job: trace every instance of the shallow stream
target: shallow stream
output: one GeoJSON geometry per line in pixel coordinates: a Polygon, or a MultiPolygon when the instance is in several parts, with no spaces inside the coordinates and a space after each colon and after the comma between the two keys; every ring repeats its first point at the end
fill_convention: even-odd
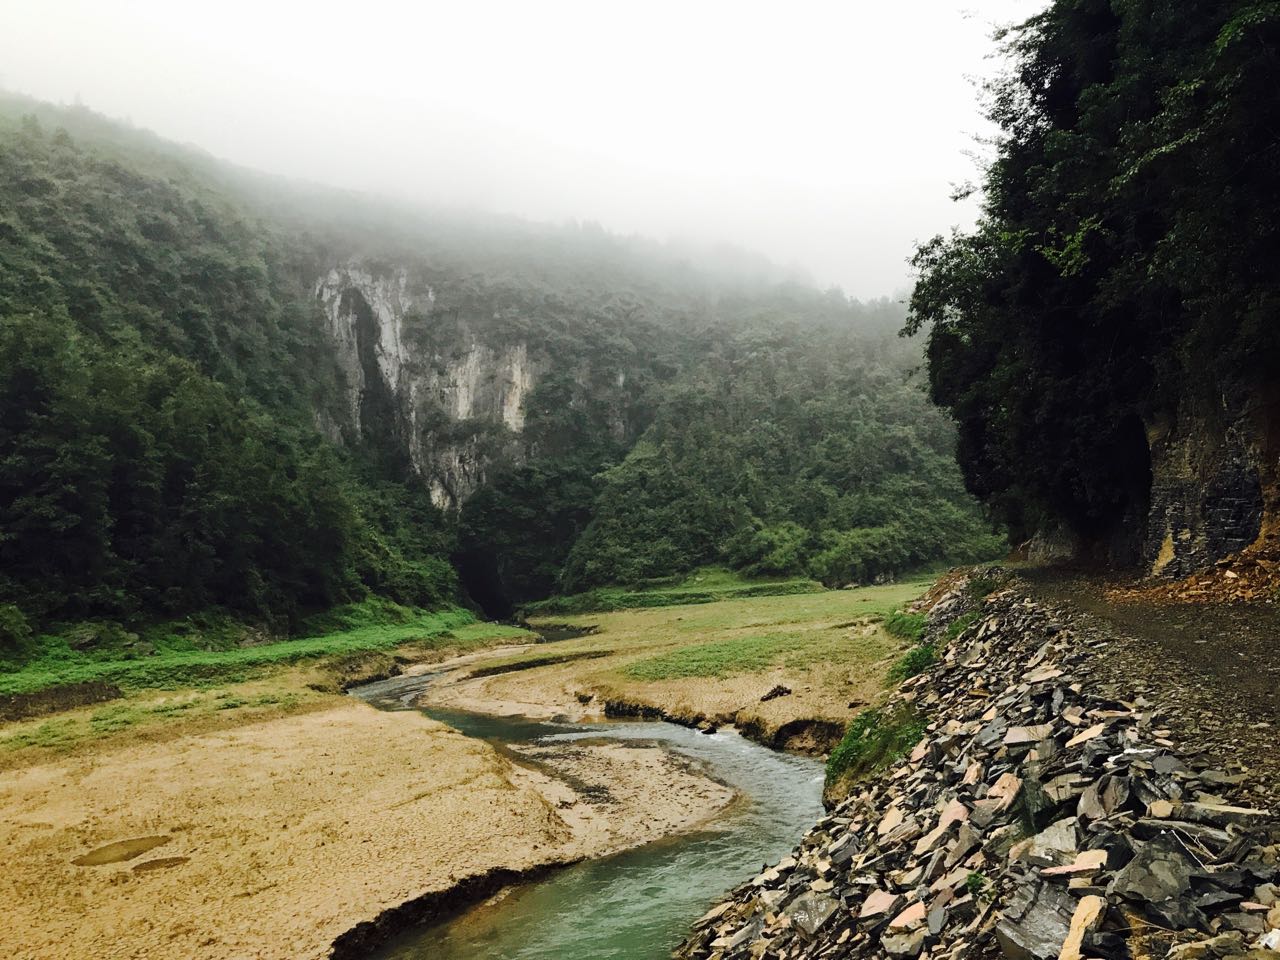
{"type": "MultiPolygon", "coordinates": [[[[586,738],[635,739],[660,743],[707,766],[713,776],[737,789],[743,797],[709,826],[616,855],[571,866],[467,910],[439,926],[406,934],[373,956],[381,960],[586,960],[592,958],[651,960],[667,957],[689,928],[725,891],[786,854],[821,815],[822,766],[817,760],[770,750],[729,731],[708,735],[663,722],[556,723],[429,709],[422,712],[471,736],[497,743],[554,743],[586,738]]],[[[414,709],[414,701],[433,679],[432,675],[389,679],[353,690],[354,695],[385,710],[414,709]]]]}

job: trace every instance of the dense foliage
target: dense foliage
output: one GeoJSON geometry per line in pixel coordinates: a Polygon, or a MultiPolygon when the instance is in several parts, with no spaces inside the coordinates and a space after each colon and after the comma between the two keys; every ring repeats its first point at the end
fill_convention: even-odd
{"type": "Polygon", "coordinates": [[[305,611],[359,597],[370,589],[408,603],[438,604],[453,596],[454,574],[441,558],[440,524],[415,487],[368,483],[311,427],[309,409],[322,403],[336,376],[319,345],[320,330],[287,245],[192,179],[126,165],[27,119],[7,122],[0,137],[0,601],[13,601],[34,618],[176,614],[221,605],[284,627],[305,611]]]}
{"type": "Polygon", "coordinates": [[[1197,3],[1059,0],[1006,36],[1014,66],[991,90],[990,115],[1003,131],[984,180],[985,212],[974,232],[936,238],[918,250],[919,283],[912,298],[910,331],[930,327],[928,358],[933,398],[953,412],[959,424],[959,457],[969,488],[996,508],[1017,533],[1028,533],[1046,520],[1064,522],[1079,535],[1123,552],[1144,519],[1151,477],[1143,426],[1173,412],[1220,409],[1267,378],[1280,360],[1280,273],[1280,136],[1280,3],[1249,0],[1213,0],[1197,3]]]}
{"type": "Polygon", "coordinates": [[[13,650],[54,622],[96,618],[139,629],[150,620],[209,614],[295,631],[314,612],[375,597],[431,609],[468,596],[493,615],[558,592],[672,579],[711,562],[743,575],[845,584],[997,549],[951,463],[952,429],[909,379],[919,346],[893,337],[903,313],[889,302],[860,305],[788,277],[767,263],[727,250],[712,257],[611,235],[590,224],[548,227],[495,219],[425,216],[267,180],[90,114],[0,97],[0,645],[13,650]],[[418,397],[418,441],[483,453],[486,481],[455,516],[435,509],[409,458],[403,409],[376,375],[378,357],[361,355],[360,431],[317,298],[317,277],[353,259],[377,273],[410,263],[415,283],[431,288],[431,313],[406,317],[404,335],[415,360],[443,364],[473,343],[495,351],[520,342],[538,371],[518,432],[485,417],[457,419],[433,397],[418,397]]]}
{"type": "Polygon", "coordinates": [[[1001,546],[962,487],[954,466],[950,425],[905,375],[917,357],[912,347],[860,321],[862,309],[845,303],[839,309],[843,323],[757,323],[719,343],[714,354],[664,394],[654,423],[623,462],[606,472],[593,520],[568,557],[563,583],[570,590],[670,576],[706,563],[722,563],[752,576],[809,576],[831,585],[868,581],[932,563],[969,561],[993,556],[1001,546]]]}

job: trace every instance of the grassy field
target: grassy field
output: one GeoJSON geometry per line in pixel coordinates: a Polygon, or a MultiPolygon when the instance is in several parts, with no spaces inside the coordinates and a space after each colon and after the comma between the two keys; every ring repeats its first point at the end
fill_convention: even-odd
{"type": "Polygon", "coordinates": [[[883,629],[884,618],[925,591],[933,578],[926,576],[903,583],[844,590],[764,596],[739,596],[715,601],[530,618],[532,628],[571,627],[591,631],[580,637],[554,642],[554,654],[545,646],[484,661],[484,670],[470,673],[482,687],[462,685],[454,692],[440,691],[441,704],[477,710],[482,702],[511,704],[518,712],[535,705],[551,714],[576,704],[612,704],[624,713],[652,708],[691,722],[732,722],[769,742],[805,725],[820,730],[803,748],[819,750],[833,742],[858,711],[883,699],[895,666],[912,646],[912,641],[883,629]],[[765,697],[780,686],[787,692],[765,697]]]}
{"type": "Polygon", "coordinates": [[[786,578],[745,579],[732,571],[718,567],[705,567],[681,579],[655,582],[630,588],[608,587],[572,595],[552,598],[527,605],[521,612],[525,618],[718,602],[723,600],[770,596],[784,596],[824,592],[823,586],[814,580],[786,578]]]}
{"type": "Polygon", "coordinates": [[[645,681],[653,681],[691,677],[708,677],[725,678],[737,674],[756,672],[771,667],[783,654],[804,649],[804,637],[796,635],[776,634],[738,637],[724,640],[692,644],[661,654],[630,663],[622,672],[629,678],[645,681]]]}
{"type": "Polygon", "coordinates": [[[152,630],[131,640],[110,634],[85,648],[78,648],[74,629],[37,638],[32,653],[18,662],[0,662],[0,696],[33,693],[49,687],[89,683],[108,683],[126,690],[183,688],[246,680],[270,668],[322,658],[391,649],[409,644],[464,649],[489,643],[497,635],[524,636],[528,633],[520,628],[477,622],[472,612],[459,608],[427,613],[402,607],[373,613],[355,608],[349,615],[335,614],[313,625],[323,632],[297,638],[244,644],[228,637],[225,630],[205,632],[167,625],[167,632],[152,630]]]}
{"type": "Polygon", "coordinates": [[[84,624],[35,638],[20,661],[0,661],[0,706],[36,700],[30,716],[0,724],[0,767],[39,752],[63,752],[91,743],[128,737],[164,737],[219,728],[253,719],[325,707],[351,682],[392,672],[400,662],[433,660],[507,642],[531,640],[534,636],[522,628],[478,621],[465,609],[425,612],[383,603],[340,609],[310,623],[314,635],[271,641],[245,634],[243,626],[182,622],[159,625],[139,634],[84,624]],[[75,693],[84,685],[95,685],[101,703],[76,707],[75,693]],[[90,630],[98,632],[89,648],[77,648],[90,630]]]}
{"type": "Polygon", "coordinates": [[[768,596],[732,597],[716,601],[561,616],[540,615],[529,620],[533,628],[554,624],[596,630],[580,640],[561,642],[556,647],[606,651],[625,662],[611,665],[623,676],[656,680],[677,677],[719,677],[756,672],[784,661],[799,666],[828,656],[861,658],[856,646],[843,642],[850,628],[867,619],[879,621],[923,593],[933,578],[927,577],[902,583],[846,590],[768,596]]]}
{"type": "MultiPolygon", "coordinates": [[[[569,688],[590,697],[654,705],[673,714],[731,715],[775,727],[801,717],[846,724],[861,706],[877,703],[912,641],[901,631],[885,631],[884,619],[926,590],[930,578],[851,590],[744,595],[739,582],[711,571],[703,583],[691,582],[692,603],[533,618],[531,626],[592,628],[588,635],[485,659],[470,672],[495,684],[544,685],[557,697],[569,688]],[[782,699],[762,704],[761,695],[779,683],[794,691],[782,699]],[[734,594],[728,599],[705,601],[699,592],[708,586],[734,594]]],[[[0,698],[14,699],[91,683],[110,684],[109,700],[0,724],[0,767],[39,752],[66,752],[97,741],[180,735],[325,706],[348,682],[394,671],[397,661],[434,660],[499,644],[534,639],[523,628],[479,622],[465,609],[425,612],[382,604],[340,610],[310,624],[315,633],[287,641],[245,636],[243,629],[217,623],[171,623],[138,635],[106,630],[86,647],[82,627],[40,637],[20,663],[0,662],[0,698]]]]}
{"type": "Polygon", "coordinates": [[[333,697],[312,689],[287,670],[271,678],[198,690],[168,691],[141,691],[107,704],[62,711],[54,715],[13,722],[0,726],[0,767],[34,753],[63,752],[88,744],[123,736],[160,736],[197,732],[252,719],[297,712],[330,701],[333,697]]]}

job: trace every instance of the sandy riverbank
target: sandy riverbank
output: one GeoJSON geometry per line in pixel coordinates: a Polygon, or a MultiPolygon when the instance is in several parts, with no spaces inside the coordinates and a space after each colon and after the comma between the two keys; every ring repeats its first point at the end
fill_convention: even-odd
{"type": "Polygon", "coordinates": [[[542,718],[560,715],[573,719],[595,720],[610,712],[618,716],[657,715],[692,726],[734,726],[748,738],[775,747],[819,755],[831,749],[857,712],[884,699],[888,674],[910,643],[883,630],[880,618],[924,592],[926,582],[906,583],[804,595],[755,597],[684,606],[648,607],[533,620],[533,629],[569,635],[556,642],[483,653],[469,664],[456,663],[425,692],[423,702],[431,706],[542,718]]]}
{"type": "Polygon", "coordinates": [[[337,701],[331,708],[158,743],[143,743],[7,771],[0,792],[5,870],[0,879],[0,896],[9,911],[0,933],[0,955],[21,958],[296,958],[325,957],[337,935],[393,906],[498,866],[522,871],[542,864],[594,856],[694,826],[730,803],[733,793],[658,747],[615,743],[530,749],[533,768],[515,765],[486,746],[415,713],[382,713],[364,704],[337,701]],[[106,845],[151,836],[164,842],[127,860],[89,865],[73,862],[106,845]]]}
{"type": "MultiPolygon", "coordinates": [[[[580,722],[602,720],[611,701],[625,711],[652,707],[663,716],[690,725],[736,726],[742,733],[769,745],[807,753],[825,753],[839,738],[851,715],[884,696],[883,676],[900,645],[870,624],[845,626],[848,644],[867,650],[872,663],[811,662],[796,670],[781,664],[756,672],[724,677],[687,677],[648,682],[629,679],[618,669],[635,657],[624,643],[600,657],[591,657],[489,675],[472,676],[474,670],[493,660],[509,660],[521,647],[450,662],[450,668],[419,699],[424,706],[542,719],[558,717],[580,722]]],[[[533,655],[540,654],[542,647],[526,648],[533,655]]]]}
{"type": "MultiPolygon", "coordinates": [[[[339,683],[374,675],[383,664],[361,661],[335,677],[332,664],[286,670],[227,687],[140,693],[117,704],[9,724],[0,731],[32,741],[0,757],[0,848],[5,858],[0,894],[9,911],[0,933],[0,955],[27,958],[325,957],[337,937],[400,906],[439,902],[432,892],[483,886],[481,879],[600,854],[685,829],[716,815],[733,794],[660,748],[622,741],[515,747],[509,757],[412,711],[385,712],[334,694],[339,683]],[[115,862],[72,862],[109,844],[150,837],[164,843],[115,862]]],[[[427,692],[437,702],[487,713],[599,717],[607,700],[656,706],[674,717],[730,718],[754,737],[796,748],[822,749],[817,733],[839,731],[860,706],[883,695],[883,677],[903,646],[874,627],[873,618],[914,591],[904,586],[592,615],[570,625],[595,631],[576,640],[471,651],[450,661],[409,665],[407,673],[447,671],[427,692]],[[682,667],[654,680],[631,666],[656,662],[682,667]],[[742,646],[765,654],[743,666],[742,646]],[[776,685],[791,691],[765,700],[776,685]]]]}

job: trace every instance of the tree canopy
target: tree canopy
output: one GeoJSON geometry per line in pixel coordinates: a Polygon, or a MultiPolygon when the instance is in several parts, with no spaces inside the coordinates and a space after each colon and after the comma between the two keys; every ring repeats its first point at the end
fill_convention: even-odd
{"type": "Polygon", "coordinates": [[[1274,268],[1280,253],[1280,104],[1274,92],[1280,79],[1280,3],[1221,0],[1190,4],[1125,0],[1054,0],[1048,9],[1003,36],[1013,67],[989,89],[989,114],[1001,131],[983,181],[983,215],[974,231],[935,238],[918,249],[908,332],[926,330],[932,398],[952,411],[959,425],[958,454],[967,485],[1022,536],[1046,522],[1062,522],[1088,541],[1107,544],[1113,556],[1132,555],[1147,506],[1150,471],[1144,425],[1177,407],[1219,409],[1233,392],[1255,389],[1280,361],[1280,276],[1274,268]]]}
{"type": "Polygon", "coordinates": [[[594,517],[568,558],[563,583],[568,590],[672,576],[702,564],[721,563],[755,576],[807,575],[834,586],[868,581],[932,563],[969,561],[997,555],[1001,544],[962,487],[953,460],[953,430],[907,375],[919,358],[915,347],[854,323],[831,325],[774,322],[750,327],[720,344],[713,356],[665,394],[653,424],[622,462],[604,473],[594,517]]]}
{"type": "Polygon", "coordinates": [[[306,282],[305,244],[290,243],[197,177],[127,154],[130,164],[27,117],[0,125],[0,602],[14,602],[35,617],[175,615],[216,605],[287,628],[303,612],[354,599],[372,590],[407,603],[438,605],[455,596],[455,574],[444,559],[446,526],[417,487],[379,482],[359,460],[327,443],[314,429],[312,411],[328,404],[337,378],[306,282]]]}

